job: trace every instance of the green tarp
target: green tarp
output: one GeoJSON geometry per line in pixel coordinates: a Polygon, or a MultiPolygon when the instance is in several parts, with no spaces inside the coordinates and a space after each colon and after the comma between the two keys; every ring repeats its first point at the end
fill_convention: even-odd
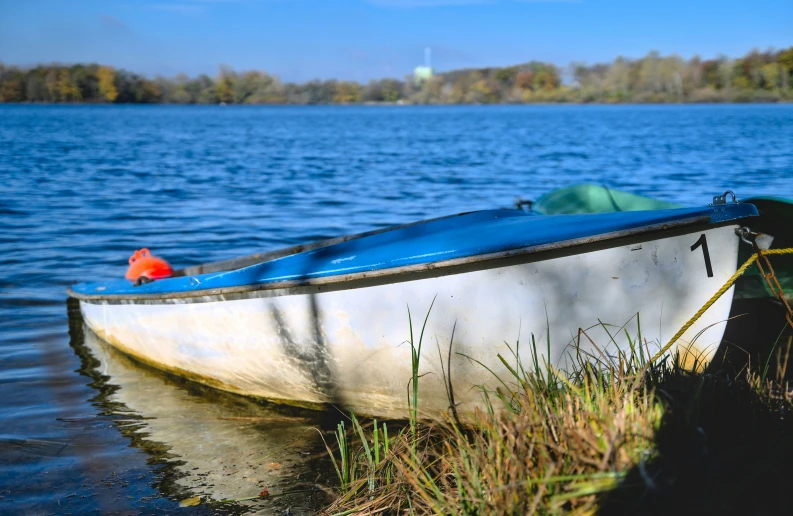
{"type": "Polygon", "coordinates": [[[679,208],[683,205],[658,200],[598,185],[586,184],[580,184],[554,190],[541,196],[531,207],[534,212],[547,215],[587,213],[597,213],[627,211],[637,211],[679,208]]]}

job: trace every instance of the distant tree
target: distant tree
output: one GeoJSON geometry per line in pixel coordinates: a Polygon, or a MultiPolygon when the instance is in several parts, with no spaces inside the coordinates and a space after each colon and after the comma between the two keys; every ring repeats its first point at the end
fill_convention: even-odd
{"type": "Polygon", "coordinates": [[[190,103],[200,103],[204,104],[211,103],[216,103],[217,94],[216,94],[214,81],[208,76],[203,74],[195,78],[187,80],[181,86],[190,98],[190,103]]]}
{"type": "Polygon", "coordinates": [[[610,93],[613,98],[618,99],[628,98],[631,93],[631,66],[629,61],[622,57],[618,57],[614,64],[607,68],[604,72],[605,78],[604,83],[606,90],[610,93]]]}
{"type": "Polygon", "coordinates": [[[782,66],[776,62],[772,62],[763,65],[760,70],[765,88],[771,90],[778,90],[782,85],[782,66]]]}
{"type": "Polygon", "coordinates": [[[494,103],[498,101],[497,89],[491,80],[482,78],[471,85],[470,90],[470,101],[476,103],[494,103]]]}
{"type": "Polygon", "coordinates": [[[640,60],[639,71],[639,81],[637,85],[640,91],[646,93],[655,93],[661,91],[660,56],[657,51],[651,51],[647,56],[640,60]]]}
{"type": "Polygon", "coordinates": [[[19,70],[12,68],[7,68],[0,64],[0,101],[5,102],[20,102],[25,100],[23,81],[23,75],[19,70]]]}
{"type": "Polygon", "coordinates": [[[496,70],[494,75],[495,80],[505,87],[508,88],[512,87],[513,84],[518,73],[518,67],[513,66],[511,67],[501,68],[496,70]]]}
{"type": "Polygon", "coordinates": [[[336,90],[336,81],[325,81],[313,80],[301,85],[296,86],[301,98],[305,99],[303,103],[310,104],[328,104],[332,103],[336,90]]]}
{"type": "Polygon", "coordinates": [[[535,89],[549,91],[555,89],[561,84],[557,73],[555,73],[551,68],[544,68],[537,72],[534,81],[535,89]]]}
{"type": "Polygon", "coordinates": [[[71,77],[68,69],[64,67],[59,67],[52,70],[48,77],[48,87],[51,100],[57,102],[67,102],[81,100],[82,97],[79,89],[71,77]]]}
{"type": "Polygon", "coordinates": [[[361,86],[357,83],[344,81],[346,82],[339,82],[335,84],[335,91],[333,97],[334,103],[343,104],[348,104],[357,102],[360,100],[361,86]]]}
{"type": "Polygon", "coordinates": [[[780,51],[778,58],[778,62],[789,70],[793,70],[793,46],[785,50],[780,51]]]}
{"type": "Polygon", "coordinates": [[[226,65],[221,65],[219,74],[215,83],[215,88],[216,102],[230,103],[234,102],[234,97],[233,84],[236,78],[235,74],[232,68],[226,65]]]}
{"type": "Polygon", "coordinates": [[[115,85],[116,75],[115,71],[112,67],[104,66],[100,66],[97,70],[96,74],[99,85],[99,91],[105,101],[112,103],[118,98],[118,91],[115,85]]]}
{"type": "Polygon", "coordinates": [[[400,81],[393,79],[384,79],[380,80],[372,80],[360,89],[360,100],[364,102],[394,102],[400,99],[402,95],[402,85],[400,81]]]}
{"type": "Polygon", "coordinates": [[[702,87],[703,85],[703,67],[701,59],[695,55],[688,63],[683,65],[684,81],[684,88],[686,93],[688,94],[692,91],[702,87]]]}
{"type": "Polygon", "coordinates": [[[707,60],[702,63],[702,70],[704,85],[714,88],[721,88],[723,87],[721,79],[720,66],[720,61],[716,60],[707,60]]]}
{"type": "Polygon", "coordinates": [[[533,88],[534,82],[535,73],[531,70],[527,70],[516,74],[516,83],[517,87],[523,90],[529,90],[533,88]]]}

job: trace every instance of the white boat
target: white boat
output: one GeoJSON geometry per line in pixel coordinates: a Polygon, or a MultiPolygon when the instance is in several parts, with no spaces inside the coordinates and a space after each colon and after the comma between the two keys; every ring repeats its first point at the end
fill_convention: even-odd
{"type": "MultiPolygon", "coordinates": [[[[427,316],[420,362],[419,409],[432,414],[449,407],[442,370],[449,370],[459,411],[480,403],[481,395],[473,386],[497,387],[495,376],[510,377],[498,354],[509,358],[519,340],[521,360],[531,363],[529,342],[534,338],[544,353],[549,344],[551,363],[563,370],[567,354],[582,328],[602,351],[628,347],[625,331],[634,338],[638,333],[657,350],[736,272],[739,238],[734,231],[758,211],[750,204],[720,201],[702,208],[579,215],[537,216],[510,209],[474,212],[242,259],[186,269],[169,278],[136,286],[124,280],[76,285],[68,293],[79,300],[85,323],[100,337],[123,352],[150,365],[223,390],[299,405],[338,404],[369,416],[406,417],[407,387],[411,376],[410,309],[415,343],[427,316]]],[[[731,305],[731,289],[685,333],[678,343],[707,360],[718,348],[731,305]]],[[[580,348],[595,352],[586,338],[580,348]]]]}

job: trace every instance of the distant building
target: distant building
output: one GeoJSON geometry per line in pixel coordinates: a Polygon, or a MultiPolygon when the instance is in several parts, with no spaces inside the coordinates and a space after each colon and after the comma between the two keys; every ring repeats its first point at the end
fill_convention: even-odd
{"type": "Polygon", "coordinates": [[[414,84],[419,85],[426,81],[430,80],[433,75],[433,70],[431,66],[431,50],[428,46],[425,50],[425,62],[423,66],[417,66],[414,70],[413,78],[414,84]]]}

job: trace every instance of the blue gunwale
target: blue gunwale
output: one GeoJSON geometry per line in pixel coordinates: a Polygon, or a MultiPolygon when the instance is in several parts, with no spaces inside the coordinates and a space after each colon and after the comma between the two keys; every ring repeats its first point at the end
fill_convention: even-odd
{"type": "Polygon", "coordinates": [[[492,210],[473,212],[454,217],[438,219],[279,258],[235,270],[164,279],[136,287],[126,280],[77,284],[69,292],[78,296],[121,296],[135,298],[144,295],[160,295],[195,292],[197,296],[202,291],[324,278],[428,264],[535,247],[583,238],[675,222],[698,217],[709,217],[709,224],[718,224],[758,216],[758,211],[753,204],[742,203],[713,206],[649,211],[547,216],[530,214],[517,210],[492,210]]]}

